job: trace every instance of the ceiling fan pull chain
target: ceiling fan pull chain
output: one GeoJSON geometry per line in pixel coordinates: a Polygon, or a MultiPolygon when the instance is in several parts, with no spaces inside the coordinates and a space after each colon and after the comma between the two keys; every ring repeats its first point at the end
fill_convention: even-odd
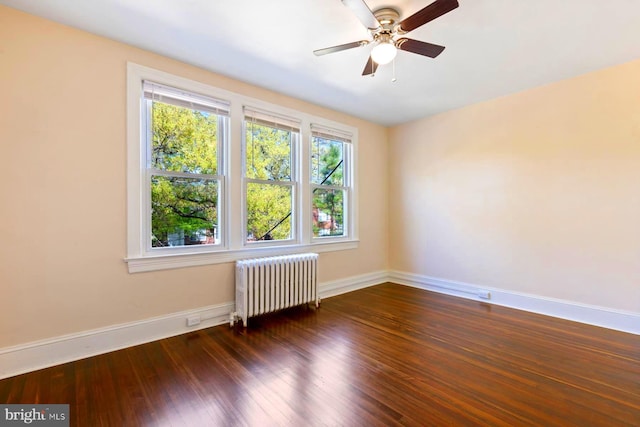
{"type": "Polygon", "coordinates": [[[395,57],[392,62],[392,77],[391,82],[395,82],[397,81],[395,73],[395,57]]]}

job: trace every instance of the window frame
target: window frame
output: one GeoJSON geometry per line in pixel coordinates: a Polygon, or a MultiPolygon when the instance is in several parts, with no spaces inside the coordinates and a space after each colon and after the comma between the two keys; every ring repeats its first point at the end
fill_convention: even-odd
{"type": "Polygon", "coordinates": [[[358,129],[354,127],[229,91],[162,71],[129,62],[127,68],[127,255],[124,259],[130,273],[134,273],[233,262],[241,258],[279,255],[312,251],[317,253],[353,249],[358,247],[357,156],[358,129]],[[142,162],[146,157],[142,122],[142,82],[145,80],[225,101],[230,104],[228,125],[224,130],[225,143],[218,147],[219,164],[225,169],[217,171],[218,176],[223,175],[219,198],[219,230],[221,241],[219,245],[200,245],[177,247],[173,251],[159,250],[146,250],[145,227],[151,227],[150,196],[145,196],[148,175],[142,162]],[[243,141],[245,133],[244,124],[244,106],[300,121],[300,130],[294,154],[296,166],[292,165],[293,218],[292,239],[284,241],[246,242],[245,193],[246,189],[244,165],[243,141]],[[350,187],[349,208],[345,215],[345,223],[348,217],[349,233],[345,236],[312,238],[312,226],[311,209],[312,204],[310,171],[311,165],[311,132],[312,124],[326,128],[334,129],[352,135],[349,161],[350,187]]]}
{"type": "MultiPolygon", "coordinates": [[[[209,174],[169,171],[155,168],[152,164],[152,146],[151,142],[153,137],[152,120],[152,106],[150,102],[155,100],[144,95],[144,85],[148,83],[155,86],[160,86],[156,81],[144,80],[143,85],[143,95],[141,101],[141,136],[141,141],[143,157],[141,161],[144,169],[144,176],[143,213],[146,218],[142,225],[142,231],[144,238],[144,255],[173,255],[186,253],[209,252],[224,250],[229,239],[227,231],[224,226],[227,221],[225,214],[227,173],[224,153],[228,144],[230,117],[230,104],[224,100],[211,97],[211,101],[218,103],[222,108],[218,108],[222,113],[210,111],[211,113],[216,114],[217,122],[216,156],[217,162],[215,174],[209,174]],[[218,222],[217,227],[220,242],[216,244],[167,247],[153,247],[151,239],[153,225],[151,207],[151,183],[154,176],[161,176],[171,178],[198,179],[217,182],[218,201],[217,212],[218,222]]],[[[202,94],[180,89],[196,100],[202,94]]],[[[179,103],[167,102],[163,99],[156,100],[170,105],[188,107],[179,103]]],[[[191,104],[193,110],[205,110],[191,104]]],[[[176,88],[163,85],[169,90],[175,90],[176,88]]]]}
{"type": "MultiPolygon", "coordinates": [[[[343,235],[313,237],[313,230],[311,230],[311,242],[318,244],[328,242],[337,242],[348,240],[354,232],[354,220],[352,212],[354,208],[353,201],[354,176],[353,173],[353,134],[346,132],[342,129],[336,129],[312,122],[309,146],[311,152],[315,136],[321,137],[325,139],[342,143],[343,175],[343,180],[342,185],[326,184],[315,183],[310,178],[311,214],[313,211],[313,194],[316,189],[338,190],[343,191],[343,235]]],[[[312,161],[311,154],[308,161],[312,161]]]]}
{"type": "Polygon", "coordinates": [[[248,248],[285,246],[293,244],[299,244],[301,240],[298,216],[301,209],[299,201],[300,179],[300,150],[302,129],[300,120],[277,113],[245,105],[243,109],[242,132],[242,166],[243,193],[242,202],[242,225],[243,247],[248,248]],[[262,241],[247,241],[248,208],[247,199],[249,183],[281,186],[290,188],[291,194],[291,231],[289,239],[262,241]],[[261,125],[291,132],[290,147],[290,175],[288,181],[272,180],[266,180],[248,177],[248,167],[246,163],[248,144],[246,139],[248,118],[258,119],[261,125]],[[273,122],[273,126],[269,126],[269,122],[273,122]]]}

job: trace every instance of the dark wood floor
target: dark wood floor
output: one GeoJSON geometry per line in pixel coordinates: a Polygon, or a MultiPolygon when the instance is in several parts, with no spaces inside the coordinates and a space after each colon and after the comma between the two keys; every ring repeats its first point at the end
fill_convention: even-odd
{"type": "Polygon", "coordinates": [[[0,381],[0,403],[70,403],[72,426],[170,425],[181,426],[254,425],[303,426],[307,425],[350,426],[372,425],[591,426],[640,426],[640,336],[622,333],[391,284],[385,284],[324,300],[320,309],[299,308],[253,320],[248,330],[216,327],[22,375],[0,381]]]}

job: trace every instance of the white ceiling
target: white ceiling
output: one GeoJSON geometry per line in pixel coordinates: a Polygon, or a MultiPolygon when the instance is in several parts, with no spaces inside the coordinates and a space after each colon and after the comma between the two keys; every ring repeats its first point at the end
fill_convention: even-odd
{"type": "MultiPolygon", "coordinates": [[[[640,58],[640,0],[459,0],[460,7],[412,32],[407,37],[447,46],[436,60],[400,51],[395,62],[397,81],[391,82],[392,65],[381,66],[374,77],[360,76],[372,46],[348,50],[320,57],[313,55],[312,50],[369,38],[368,32],[347,7],[339,0],[0,0],[2,4],[167,56],[228,76],[385,125],[393,125],[640,58]]],[[[432,0],[366,0],[371,10],[390,5],[400,10],[401,20],[426,6],[432,0]]]]}

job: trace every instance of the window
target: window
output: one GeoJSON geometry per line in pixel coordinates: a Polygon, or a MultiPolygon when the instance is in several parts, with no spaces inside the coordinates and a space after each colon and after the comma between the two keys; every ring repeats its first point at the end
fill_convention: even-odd
{"type": "Polygon", "coordinates": [[[312,125],[311,151],[312,234],[314,238],[343,237],[348,236],[348,215],[350,195],[350,177],[348,168],[350,164],[349,158],[351,149],[351,135],[334,130],[312,125]]]}
{"type": "Polygon", "coordinates": [[[296,156],[300,130],[299,121],[244,107],[244,150],[246,243],[281,241],[297,239],[295,219],[297,215],[295,191],[297,165],[296,156]]]}
{"type": "Polygon", "coordinates": [[[220,215],[224,180],[223,170],[219,156],[228,120],[228,106],[217,100],[145,80],[143,84],[144,104],[142,118],[145,146],[146,179],[148,184],[146,189],[150,219],[149,227],[145,230],[147,249],[181,247],[199,245],[219,245],[221,241],[220,215]]]}
{"type": "Polygon", "coordinates": [[[127,67],[127,262],[130,273],[236,261],[240,258],[277,255],[309,251],[322,252],[357,248],[357,197],[354,182],[357,139],[357,129],[160,71],[130,63],[127,67]]]}

